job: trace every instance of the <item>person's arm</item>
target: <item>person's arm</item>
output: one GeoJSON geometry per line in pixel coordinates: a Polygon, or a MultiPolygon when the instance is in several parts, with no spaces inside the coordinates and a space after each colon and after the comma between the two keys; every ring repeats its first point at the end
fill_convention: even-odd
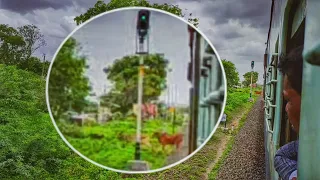
{"type": "Polygon", "coordinates": [[[293,141],[281,147],[276,153],[274,161],[274,165],[276,170],[283,180],[292,180],[292,178],[296,177],[297,164],[298,150],[298,141],[293,141]]]}

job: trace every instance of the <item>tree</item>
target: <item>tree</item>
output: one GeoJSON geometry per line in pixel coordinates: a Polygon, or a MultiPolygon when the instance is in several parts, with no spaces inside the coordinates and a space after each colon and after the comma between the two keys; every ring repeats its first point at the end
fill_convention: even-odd
{"type": "MultiPolygon", "coordinates": [[[[127,113],[131,109],[133,104],[137,103],[138,85],[139,60],[139,56],[126,56],[121,59],[115,60],[114,64],[106,68],[107,79],[111,81],[114,85],[113,89],[111,90],[109,94],[104,97],[105,101],[108,101],[109,104],[117,104],[121,107],[114,107],[118,110],[123,113],[127,113]]],[[[156,54],[157,55],[149,55],[144,58],[144,63],[145,67],[144,70],[143,95],[143,102],[147,103],[153,100],[157,100],[161,93],[165,88],[163,85],[166,84],[166,69],[168,61],[161,56],[156,54]]]]}
{"type": "MultiPolygon", "coordinates": [[[[163,10],[171,13],[181,17],[185,17],[186,15],[182,13],[182,10],[177,6],[179,5],[170,5],[166,3],[164,4],[156,4],[158,3],[150,4],[148,1],[144,0],[112,0],[107,4],[103,2],[105,1],[99,0],[98,0],[94,7],[88,9],[85,13],[78,16],[74,18],[74,20],[77,24],[78,25],[101,13],[119,8],[126,7],[132,7],[136,6],[143,7],[149,7],[163,10]]],[[[188,21],[197,27],[199,23],[199,22],[198,18],[192,18],[192,13],[190,13],[188,19],[188,21]]]]}
{"type": "Polygon", "coordinates": [[[23,38],[16,29],[5,24],[0,24],[0,63],[6,64],[9,65],[14,65],[19,63],[23,54],[23,50],[26,44],[23,38]]]}
{"type": "Polygon", "coordinates": [[[27,60],[28,60],[33,53],[41,47],[46,45],[43,34],[41,34],[40,30],[37,26],[33,25],[25,25],[23,26],[18,28],[19,34],[23,37],[25,42],[24,53],[24,59],[27,60]]]}
{"type": "Polygon", "coordinates": [[[39,75],[46,75],[50,62],[46,61],[47,62],[43,62],[38,58],[31,55],[42,46],[46,44],[42,34],[40,32],[39,28],[33,25],[25,25],[16,29],[4,24],[0,24],[0,63],[8,65],[16,65],[20,69],[21,69],[33,72],[39,75]]]}
{"type": "Polygon", "coordinates": [[[49,61],[41,62],[41,60],[39,58],[31,56],[28,60],[20,62],[17,66],[19,68],[23,70],[24,70],[36,73],[37,74],[46,77],[50,63],[49,61]]]}
{"type": "Polygon", "coordinates": [[[227,87],[229,88],[233,88],[233,87],[238,85],[240,80],[239,79],[239,74],[235,66],[231,61],[227,61],[226,59],[223,59],[222,62],[226,75],[227,83],[227,87]]]}
{"type": "Polygon", "coordinates": [[[85,70],[87,66],[85,57],[76,55],[80,47],[74,38],[68,39],[60,50],[52,66],[49,81],[49,96],[51,109],[55,114],[58,118],[64,112],[65,112],[71,108],[80,113],[87,105],[87,100],[85,99],[89,94],[90,90],[89,81],[87,77],[85,77],[85,70]]]}
{"type": "MultiPolygon", "coordinates": [[[[243,85],[247,87],[251,84],[251,72],[248,72],[243,75],[244,78],[243,85]]],[[[259,73],[257,72],[253,72],[252,75],[253,79],[252,77],[252,82],[253,84],[257,82],[258,80],[259,73]]]]}

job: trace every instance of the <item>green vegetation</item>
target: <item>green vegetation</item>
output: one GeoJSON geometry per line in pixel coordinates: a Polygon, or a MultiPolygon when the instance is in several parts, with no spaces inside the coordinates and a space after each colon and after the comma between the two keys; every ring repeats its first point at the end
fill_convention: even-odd
{"type": "MultiPolygon", "coordinates": [[[[136,123],[135,119],[126,119],[122,120],[117,120],[109,122],[104,125],[99,125],[79,127],[71,124],[67,125],[59,125],[63,134],[73,147],[77,149],[82,154],[94,161],[103,165],[117,169],[127,169],[128,161],[134,159],[136,130],[136,123]]],[[[142,140],[142,152],[141,150],[142,159],[146,161],[150,164],[152,169],[160,168],[166,166],[166,159],[173,149],[168,146],[165,152],[163,152],[159,142],[156,138],[152,136],[154,132],[163,130],[167,132],[172,132],[172,122],[163,122],[162,118],[148,121],[143,124],[142,135],[149,139],[142,140]]],[[[177,127],[181,129],[181,124],[177,125],[177,127]]]]}
{"type": "Polygon", "coordinates": [[[226,104],[225,111],[224,111],[227,116],[228,119],[232,119],[233,117],[234,112],[237,112],[236,109],[243,106],[246,102],[247,103],[250,96],[250,89],[248,88],[245,88],[241,89],[235,89],[227,93],[227,100],[226,104]]]}
{"type": "MultiPolygon", "coordinates": [[[[102,104],[108,106],[112,111],[119,112],[126,115],[136,102],[138,102],[137,96],[139,72],[139,61],[140,57],[135,55],[136,56],[126,56],[120,59],[115,60],[114,63],[105,69],[106,74],[109,81],[114,85],[108,94],[102,97],[102,104]],[[111,106],[109,105],[115,104],[120,105],[117,107],[111,106]]],[[[144,57],[144,73],[147,74],[144,78],[143,82],[143,103],[147,103],[158,99],[165,87],[167,73],[166,69],[168,61],[165,60],[162,56],[155,54],[156,55],[151,54],[144,57]]]]}
{"type": "Polygon", "coordinates": [[[46,44],[40,31],[40,29],[33,25],[26,25],[19,27],[16,29],[6,24],[0,24],[0,64],[12,65],[16,65],[20,69],[21,69],[36,73],[36,74],[46,76],[50,63],[48,61],[42,62],[39,58],[32,56],[35,51],[41,47],[46,45],[46,44]]]}
{"type": "MultiPolygon", "coordinates": [[[[243,76],[245,80],[241,83],[246,87],[250,86],[251,82],[251,72],[248,72],[243,75],[243,76]]],[[[255,84],[258,80],[259,73],[257,72],[253,72],[252,75],[252,83],[255,84]]]]}
{"type": "Polygon", "coordinates": [[[232,62],[225,59],[223,59],[222,62],[226,75],[227,83],[228,90],[233,88],[233,87],[238,85],[239,83],[239,74],[235,66],[232,62]]]}
{"type": "Polygon", "coordinates": [[[48,92],[50,104],[50,108],[55,118],[55,119],[59,119],[63,113],[67,111],[72,109],[79,113],[88,105],[88,103],[85,98],[89,95],[89,90],[90,90],[88,78],[84,75],[87,67],[85,57],[79,56],[78,53],[79,46],[75,39],[69,38],[65,43],[60,50],[52,66],[50,75],[49,80],[49,87],[48,92]]]}
{"type": "Polygon", "coordinates": [[[71,177],[77,177],[77,179],[89,179],[101,177],[111,177],[112,173],[108,175],[99,168],[85,161],[73,152],[65,145],[52,125],[50,118],[46,110],[45,98],[44,94],[45,88],[45,82],[39,75],[18,69],[13,66],[6,66],[0,63],[0,133],[0,179],[33,179],[37,176],[37,179],[44,179],[48,178],[57,179],[68,179],[71,177]]]}

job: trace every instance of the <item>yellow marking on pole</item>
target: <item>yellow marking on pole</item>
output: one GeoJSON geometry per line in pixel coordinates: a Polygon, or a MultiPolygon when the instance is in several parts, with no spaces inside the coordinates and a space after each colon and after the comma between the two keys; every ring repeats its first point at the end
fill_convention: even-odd
{"type": "Polygon", "coordinates": [[[140,75],[143,76],[144,74],[144,66],[142,64],[140,67],[140,75]]]}

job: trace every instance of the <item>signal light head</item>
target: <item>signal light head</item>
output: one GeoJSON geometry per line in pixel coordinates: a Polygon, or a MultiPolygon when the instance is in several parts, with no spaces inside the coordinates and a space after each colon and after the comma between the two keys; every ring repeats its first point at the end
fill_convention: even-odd
{"type": "Polygon", "coordinates": [[[138,13],[137,25],[137,29],[140,30],[148,30],[149,28],[149,18],[150,12],[147,10],[140,10],[138,13]]]}

